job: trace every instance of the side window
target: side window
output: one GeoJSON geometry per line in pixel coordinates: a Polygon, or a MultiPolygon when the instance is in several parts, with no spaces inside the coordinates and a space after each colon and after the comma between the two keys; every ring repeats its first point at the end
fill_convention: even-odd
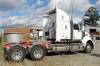
{"type": "Polygon", "coordinates": [[[74,28],[75,30],[79,30],[79,28],[78,24],[74,24],[74,28]]]}
{"type": "Polygon", "coordinates": [[[55,25],[55,23],[53,23],[53,28],[55,25]]]}
{"type": "Polygon", "coordinates": [[[48,36],[49,36],[49,32],[45,32],[45,35],[48,36]]]}

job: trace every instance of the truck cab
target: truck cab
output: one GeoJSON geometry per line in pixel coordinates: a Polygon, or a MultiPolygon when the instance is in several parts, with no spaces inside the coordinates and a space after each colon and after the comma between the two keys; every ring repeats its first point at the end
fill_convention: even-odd
{"type": "Polygon", "coordinates": [[[84,27],[84,23],[82,22],[78,24],[74,23],[73,19],[71,19],[70,15],[65,11],[61,9],[57,8],[44,14],[43,24],[44,30],[44,37],[45,35],[47,40],[48,39],[55,43],[56,44],[60,43],[59,44],[61,45],[64,44],[71,47],[69,49],[75,50],[76,48],[79,49],[78,47],[81,47],[81,51],[82,50],[86,49],[87,44],[90,44],[91,48],[91,51],[94,47],[94,44],[89,33],[85,32],[84,27]]]}
{"type": "Polygon", "coordinates": [[[76,24],[70,21],[70,16],[64,11],[60,9],[56,9],[52,11],[47,13],[49,15],[45,15],[44,18],[43,23],[44,21],[43,25],[44,23],[43,28],[44,26],[44,36],[48,36],[48,39],[55,39],[57,41],[66,40],[70,39],[77,40],[81,40],[83,36],[82,36],[84,29],[81,28],[85,28],[80,25],[82,24],[76,24]]]}

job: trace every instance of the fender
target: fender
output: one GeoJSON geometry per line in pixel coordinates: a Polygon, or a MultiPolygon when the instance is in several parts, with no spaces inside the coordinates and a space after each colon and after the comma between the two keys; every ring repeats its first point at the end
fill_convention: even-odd
{"type": "Polygon", "coordinates": [[[33,42],[33,43],[28,45],[28,50],[30,53],[31,48],[35,46],[41,46],[45,49],[49,49],[51,46],[51,44],[47,41],[35,41],[37,42],[33,42]]]}
{"type": "Polygon", "coordinates": [[[4,52],[8,52],[11,48],[15,46],[19,46],[23,48],[24,48],[24,49],[27,55],[27,53],[28,53],[26,49],[28,48],[23,46],[24,45],[18,44],[6,44],[4,48],[4,52]]]}
{"type": "Polygon", "coordinates": [[[95,48],[93,40],[91,38],[89,33],[85,33],[85,37],[81,40],[83,44],[84,48],[86,46],[87,42],[91,42],[93,49],[95,48]]]}

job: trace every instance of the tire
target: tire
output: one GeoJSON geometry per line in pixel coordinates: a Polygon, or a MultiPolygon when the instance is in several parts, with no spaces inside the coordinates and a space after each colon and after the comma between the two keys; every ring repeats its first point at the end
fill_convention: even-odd
{"type": "Polygon", "coordinates": [[[23,47],[16,45],[18,46],[14,46],[6,52],[6,53],[8,60],[12,61],[19,62],[23,61],[26,55],[25,49],[23,47]]]}
{"type": "Polygon", "coordinates": [[[8,60],[7,55],[7,53],[4,47],[4,59],[7,60],[8,60]]]}
{"type": "Polygon", "coordinates": [[[29,52],[31,59],[31,60],[38,61],[44,58],[45,54],[46,54],[45,49],[41,46],[34,46],[33,48],[32,46],[30,53],[29,52]]]}
{"type": "Polygon", "coordinates": [[[89,43],[87,43],[85,48],[84,51],[86,53],[91,53],[93,48],[92,49],[92,45],[89,43]]]}

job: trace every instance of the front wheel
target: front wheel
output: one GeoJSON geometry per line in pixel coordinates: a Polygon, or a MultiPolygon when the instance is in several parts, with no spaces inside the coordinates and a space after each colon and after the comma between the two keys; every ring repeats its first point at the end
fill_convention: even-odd
{"type": "Polygon", "coordinates": [[[92,49],[92,45],[89,43],[87,43],[85,48],[84,51],[86,53],[91,53],[93,48],[92,49]]]}
{"type": "Polygon", "coordinates": [[[45,55],[45,49],[41,46],[36,46],[32,47],[32,48],[30,52],[30,55],[31,59],[37,61],[42,59],[45,55]]]}

